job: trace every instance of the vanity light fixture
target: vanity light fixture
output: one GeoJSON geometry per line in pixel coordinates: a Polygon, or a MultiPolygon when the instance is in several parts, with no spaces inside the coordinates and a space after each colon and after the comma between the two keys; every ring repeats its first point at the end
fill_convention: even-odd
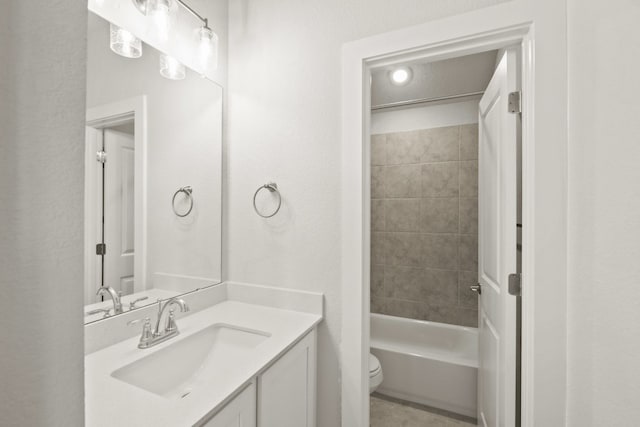
{"type": "Polygon", "coordinates": [[[151,18],[157,30],[159,36],[162,41],[168,40],[171,27],[171,10],[173,6],[173,0],[148,0],[148,3],[146,7],[147,16],[151,18]]]}
{"type": "Polygon", "coordinates": [[[186,71],[185,66],[176,59],[163,53],[160,57],[160,74],[164,77],[171,80],[183,80],[186,76],[186,71]]]}
{"type": "Polygon", "coordinates": [[[142,43],[140,39],[136,37],[130,32],[113,24],[110,24],[110,47],[112,51],[124,57],[131,58],[139,58],[142,54],[142,43]]]}
{"type": "Polygon", "coordinates": [[[218,36],[206,25],[199,29],[199,40],[198,53],[202,69],[217,69],[218,36]]]}
{"type": "Polygon", "coordinates": [[[394,85],[401,86],[406,85],[411,80],[412,76],[412,72],[411,68],[407,67],[400,67],[395,69],[390,72],[390,77],[391,81],[394,85]]]}
{"type": "Polygon", "coordinates": [[[218,38],[208,25],[208,19],[204,17],[182,0],[132,0],[135,7],[143,14],[152,18],[159,32],[161,39],[167,40],[170,32],[174,3],[182,7],[197,19],[201,21],[202,25],[198,29],[198,54],[200,57],[200,62],[203,69],[208,69],[213,70],[217,68],[218,44],[218,38]]]}

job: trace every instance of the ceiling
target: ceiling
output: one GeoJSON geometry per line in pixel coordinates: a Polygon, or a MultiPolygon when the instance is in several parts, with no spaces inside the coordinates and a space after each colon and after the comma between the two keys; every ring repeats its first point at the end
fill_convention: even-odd
{"type": "Polygon", "coordinates": [[[374,106],[423,98],[434,98],[483,91],[485,90],[494,72],[498,50],[497,50],[434,62],[414,62],[403,64],[395,64],[374,70],[372,74],[372,105],[374,106]],[[403,86],[394,85],[389,77],[391,72],[401,66],[408,66],[412,72],[412,79],[403,86]]]}

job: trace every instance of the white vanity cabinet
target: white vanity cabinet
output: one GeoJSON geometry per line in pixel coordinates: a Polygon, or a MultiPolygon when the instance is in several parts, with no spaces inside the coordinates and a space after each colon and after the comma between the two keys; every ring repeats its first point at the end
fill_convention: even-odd
{"type": "Polygon", "coordinates": [[[315,328],[275,362],[258,377],[258,427],[315,427],[316,377],[316,333],[315,328]]]}
{"type": "Polygon", "coordinates": [[[197,425],[207,427],[315,427],[316,377],[316,331],[314,328],[283,355],[265,369],[241,392],[210,419],[202,421],[197,425]]]}
{"type": "Polygon", "coordinates": [[[253,381],[231,401],[226,405],[213,418],[198,424],[203,427],[256,427],[256,388],[255,381],[253,381]]]}

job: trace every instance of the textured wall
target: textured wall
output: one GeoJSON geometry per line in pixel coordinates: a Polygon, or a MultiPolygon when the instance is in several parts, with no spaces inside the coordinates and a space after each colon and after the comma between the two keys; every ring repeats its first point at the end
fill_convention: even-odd
{"type": "Polygon", "coordinates": [[[568,425],[572,427],[624,427],[638,424],[640,417],[640,256],[640,128],[638,98],[640,91],[640,31],[637,24],[640,19],[640,3],[634,0],[595,1],[569,0],[569,78],[570,92],[569,247],[568,344],[568,425]]]}
{"type": "Polygon", "coordinates": [[[469,290],[469,285],[477,283],[478,259],[477,245],[478,219],[477,191],[478,187],[478,125],[461,125],[376,135],[372,135],[372,171],[371,312],[452,324],[477,327],[477,295],[469,290]]]}
{"type": "Polygon", "coordinates": [[[83,331],[82,327],[83,165],[86,29],[86,6],[83,2],[56,0],[38,3],[11,0],[2,2],[0,21],[0,256],[0,310],[2,321],[0,332],[0,426],[79,426],[83,424],[83,331]]]}
{"type": "Polygon", "coordinates": [[[227,267],[228,279],[324,292],[326,297],[326,320],[319,329],[318,427],[327,427],[340,425],[339,351],[341,316],[340,194],[341,142],[341,46],[344,42],[499,3],[501,0],[404,0],[399,2],[351,0],[310,1],[290,0],[268,1],[245,0],[230,2],[229,53],[228,202],[226,206],[228,252],[227,267]],[[256,188],[271,179],[277,182],[283,194],[283,210],[271,220],[262,220],[252,211],[251,198],[256,188]]]}

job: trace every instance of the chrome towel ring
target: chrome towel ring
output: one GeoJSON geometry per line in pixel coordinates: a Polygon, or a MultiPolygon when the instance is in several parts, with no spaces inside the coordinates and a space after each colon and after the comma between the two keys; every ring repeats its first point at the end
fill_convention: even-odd
{"type": "Polygon", "coordinates": [[[282,202],[282,198],[276,183],[268,183],[263,185],[258,188],[254,194],[253,201],[253,206],[256,213],[261,217],[266,218],[270,218],[277,214],[281,207],[282,202]],[[274,212],[268,215],[262,214],[258,209],[256,205],[256,198],[259,192],[264,189],[266,189],[273,193],[275,192],[278,198],[278,203],[277,207],[274,212]]]}
{"type": "Polygon", "coordinates": [[[192,186],[186,186],[178,189],[174,194],[172,200],[172,209],[176,216],[180,217],[184,217],[188,216],[191,212],[193,208],[194,202],[192,192],[193,194],[192,186]],[[184,193],[189,200],[189,206],[188,210],[184,213],[179,213],[176,208],[175,203],[176,196],[180,193],[184,193]]]}

